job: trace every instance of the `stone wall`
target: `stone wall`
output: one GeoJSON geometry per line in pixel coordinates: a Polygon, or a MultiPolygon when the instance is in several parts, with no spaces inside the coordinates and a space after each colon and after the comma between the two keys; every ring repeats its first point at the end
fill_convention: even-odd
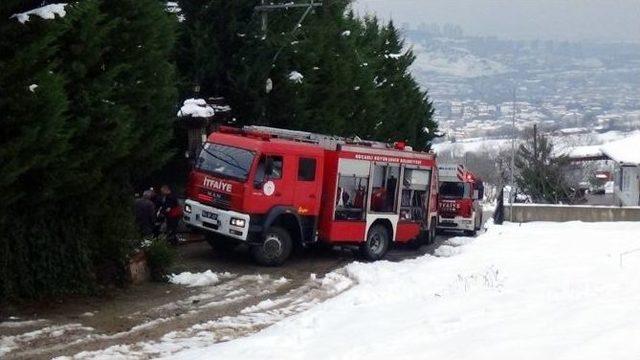
{"type": "MultiPolygon", "coordinates": [[[[526,204],[513,204],[513,222],[524,222],[541,221],[560,222],[573,221],[596,222],[627,221],[640,221],[640,207],[621,207],[597,206],[575,205],[576,206],[562,205],[526,204]]],[[[505,221],[511,221],[511,205],[505,205],[505,221]]]]}

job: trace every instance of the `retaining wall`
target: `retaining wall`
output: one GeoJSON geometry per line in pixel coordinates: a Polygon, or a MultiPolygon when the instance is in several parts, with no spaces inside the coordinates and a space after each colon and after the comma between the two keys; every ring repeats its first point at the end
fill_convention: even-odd
{"type": "Polygon", "coordinates": [[[576,205],[557,205],[535,204],[514,204],[512,205],[504,205],[505,221],[522,222],[543,221],[560,222],[573,221],[596,222],[629,221],[640,221],[640,207],[624,207],[602,206],[576,205]],[[511,219],[511,212],[513,208],[513,219],[511,219]]]}

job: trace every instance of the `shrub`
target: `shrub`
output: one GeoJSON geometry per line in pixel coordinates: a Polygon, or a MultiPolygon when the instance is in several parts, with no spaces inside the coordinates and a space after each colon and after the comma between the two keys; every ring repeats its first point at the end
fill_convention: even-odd
{"type": "Polygon", "coordinates": [[[151,275],[152,281],[166,281],[166,276],[176,257],[176,252],[174,248],[170,246],[164,235],[157,238],[146,240],[143,244],[143,248],[147,256],[147,260],[151,275]]]}

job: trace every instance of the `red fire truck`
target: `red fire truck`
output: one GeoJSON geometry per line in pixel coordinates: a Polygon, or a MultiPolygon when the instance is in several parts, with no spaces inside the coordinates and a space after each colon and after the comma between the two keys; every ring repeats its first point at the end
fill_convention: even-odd
{"type": "Polygon", "coordinates": [[[334,137],[304,132],[257,126],[247,126],[242,129],[223,127],[209,136],[198,157],[188,182],[184,212],[184,223],[203,232],[212,246],[223,246],[229,242],[248,244],[256,261],[264,265],[281,265],[288,257],[295,245],[305,246],[320,241],[333,245],[358,246],[365,259],[373,260],[382,259],[392,242],[401,243],[433,241],[436,232],[438,183],[436,162],[434,153],[417,152],[402,143],[391,144],[334,137]]]}
{"type": "Polygon", "coordinates": [[[440,186],[439,187],[439,219],[437,227],[439,231],[448,230],[461,230],[467,235],[473,236],[482,227],[482,207],[480,202],[484,196],[484,189],[483,182],[462,165],[456,164],[438,164],[440,186]]]}

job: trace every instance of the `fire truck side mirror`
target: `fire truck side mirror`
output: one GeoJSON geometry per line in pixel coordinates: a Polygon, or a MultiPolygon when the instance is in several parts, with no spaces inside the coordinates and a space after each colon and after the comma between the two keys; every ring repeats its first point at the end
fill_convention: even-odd
{"type": "Polygon", "coordinates": [[[484,184],[482,181],[478,181],[477,185],[478,189],[478,199],[481,200],[484,198],[484,184]]]}
{"type": "Polygon", "coordinates": [[[192,150],[187,150],[184,155],[189,164],[189,166],[192,170],[195,167],[196,163],[197,155],[196,157],[196,152],[192,150]]]}
{"type": "Polygon", "coordinates": [[[273,162],[273,158],[269,157],[266,157],[265,160],[265,179],[273,174],[273,166],[274,166],[273,162]]]}
{"type": "Polygon", "coordinates": [[[254,189],[260,189],[264,184],[273,174],[274,168],[273,158],[267,156],[260,159],[260,163],[259,167],[264,167],[264,174],[258,175],[254,181],[254,189]]]}

